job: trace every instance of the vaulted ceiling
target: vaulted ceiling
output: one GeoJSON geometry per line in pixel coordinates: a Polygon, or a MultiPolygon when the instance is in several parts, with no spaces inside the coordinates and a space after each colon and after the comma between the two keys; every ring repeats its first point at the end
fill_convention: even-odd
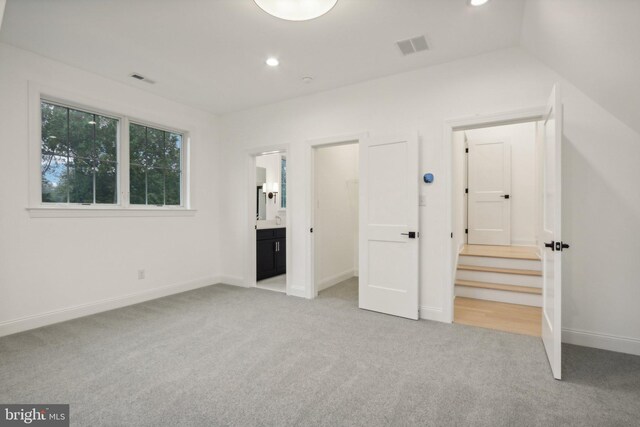
{"type": "Polygon", "coordinates": [[[0,33],[1,41],[216,114],[222,114],[462,58],[502,48],[521,46],[540,59],[633,129],[640,132],[640,27],[636,22],[640,14],[640,0],[491,0],[482,7],[471,7],[467,0],[339,0],[335,8],[316,20],[301,22],[283,21],[266,14],[250,0],[8,0],[0,33]],[[419,35],[426,35],[431,50],[408,56],[402,55],[394,42],[419,35]],[[134,71],[156,81],[153,85],[129,78],[134,71]],[[274,55],[281,61],[278,68],[266,67],[265,59],[274,55]],[[313,77],[312,83],[304,83],[303,77],[313,77]]]}
{"type": "Polygon", "coordinates": [[[528,0],[523,24],[522,43],[525,48],[552,68],[628,126],[640,134],[640,25],[640,0],[528,0]]]}

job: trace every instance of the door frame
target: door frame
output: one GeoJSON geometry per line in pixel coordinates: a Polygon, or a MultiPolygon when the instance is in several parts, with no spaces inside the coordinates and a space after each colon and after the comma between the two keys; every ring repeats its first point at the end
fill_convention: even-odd
{"type": "Polygon", "coordinates": [[[307,293],[306,297],[310,299],[316,298],[318,294],[316,283],[315,259],[315,236],[310,230],[314,228],[315,218],[315,202],[316,198],[315,181],[315,155],[316,149],[342,145],[355,144],[359,145],[361,141],[369,136],[368,132],[357,133],[307,140],[305,148],[305,160],[308,167],[306,175],[306,197],[305,204],[307,208],[307,237],[306,241],[307,257],[306,282],[308,285],[306,288],[307,293]]]}
{"type": "MultiPolygon", "coordinates": [[[[249,177],[245,184],[247,221],[246,226],[247,233],[246,238],[246,244],[248,256],[246,261],[244,282],[246,287],[257,287],[257,282],[256,277],[257,271],[256,258],[257,260],[256,223],[257,225],[255,214],[257,207],[257,202],[255,194],[256,188],[256,158],[261,155],[281,153],[287,155],[287,184],[289,184],[289,176],[290,144],[277,145],[257,147],[245,150],[246,170],[245,176],[249,177]]],[[[286,243],[287,247],[286,256],[287,271],[286,276],[286,295],[292,295],[292,275],[290,271],[292,264],[292,235],[290,209],[287,210],[285,225],[287,230],[286,235],[286,243]]],[[[287,188],[287,195],[291,194],[289,186],[287,188]]]]}
{"type": "Polygon", "coordinates": [[[453,247],[454,206],[453,167],[453,132],[488,127],[531,122],[536,122],[542,120],[546,113],[546,106],[538,106],[524,109],[520,109],[484,115],[478,115],[454,119],[444,120],[444,139],[445,143],[444,156],[444,163],[447,169],[444,192],[446,197],[445,206],[449,207],[449,214],[446,220],[446,229],[447,234],[451,233],[451,238],[448,238],[444,250],[449,256],[445,257],[443,277],[445,282],[445,292],[443,308],[443,319],[452,324],[454,316],[455,284],[455,273],[459,249],[453,247]]]}

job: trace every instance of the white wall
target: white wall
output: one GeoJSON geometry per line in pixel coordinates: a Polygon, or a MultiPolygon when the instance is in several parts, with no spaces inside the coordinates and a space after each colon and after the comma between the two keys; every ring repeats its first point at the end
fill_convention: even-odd
{"type": "Polygon", "coordinates": [[[7,45],[0,44],[0,142],[4,159],[0,172],[0,269],[0,335],[194,287],[215,283],[219,268],[218,209],[221,199],[216,193],[218,188],[210,172],[218,158],[216,150],[217,136],[216,119],[211,115],[7,45]],[[28,85],[30,81],[93,99],[98,103],[121,106],[123,113],[161,123],[183,123],[191,133],[191,163],[192,207],[198,211],[190,217],[32,218],[28,212],[28,85]],[[146,269],[146,280],[137,280],[137,269],[146,269]]]}
{"type": "Polygon", "coordinates": [[[640,287],[635,285],[640,274],[640,240],[628,237],[640,235],[640,194],[637,190],[640,173],[636,163],[640,156],[640,136],[547,67],[520,49],[507,49],[463,60],[359,84],[221,117],[223,164],[219,165],[221,175],[234,189],[221,212],[221,223],[226,224],[220,238],[226,250],[221,255],[225,275],[239,283],[246,282],[243,259],[247,256],[247,226],[237,212],[246,209],[241,189],[248,187],[243,166],[246,148],[268,146],[275,140],[290,144],[289,191],[292,197],[288,208],[292,213],[293,262],[288,270],[298,295],[304,295],[308,268],[306,241],[309,210],[307,192],[306,140],[365,132],[376,134],[418,130],[421,137],[420,171],[435,173],[435,183],[421,186],[421,192],[426,198],[426,206],[420,208],[420,303],[422,317],[443,320],[444,307],[448,300],[445,265],[450,234],[451,207],[446,185],[451,166],[445,163],[444,122],[448,120],[545,105],[553,83],[560,81],[564,89],[565,129],[564,170],[565,238],[573,247],[565,253],[564,315],[565,339],[640,353],[640,313],[635,306],[640,297],[640,287]],[[612,336],[627,337],[616,341],[612,336]]]}
{"type": "Polygon", "coordinates": [[[256,156],[256,166],[266,168],[266,179],[268,183],[277,183],[279,191],[276,196],[276,200],[266,198],[266,221],[274,221],[278,215],[281,219],[281,223],[285,224],[285,210],[281,208],[281,199],[282,195],[281,186],[281,164],[282,154],[278,153],[256,156]]]}
{"type": "Polygon", "coordinates": [[[536,239],[536,226],[535,160],[536,123],[525,123],[476,129],[465,131],[468,141],[487,141],[508,140],[511,146],[511,196],[510,200],[511,206],[511,245],[535,245],[536,239]]]}
{"type": "Polygon", "coordinates": [[[314,158],[315,188],[316,207],[314,219],[316,291],[322,290],[355,275],[357,270],[358,205],[357,184],[359,177],[358,153],[359,149],[358,144],[349,144],[316,149],[314,158]]]}

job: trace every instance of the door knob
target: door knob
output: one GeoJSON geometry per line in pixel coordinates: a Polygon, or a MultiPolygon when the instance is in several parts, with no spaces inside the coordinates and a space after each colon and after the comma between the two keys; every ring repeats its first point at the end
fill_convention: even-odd
{"type": "Polygon", "coordinates": [[[416,238],[416,232],[411,231],[407,233],[401,233],[401,235],[403,235],[408,236],[408,237],[413,239],[416,238]]]}
{"type": "Polygon", "coordinates": [[[500,197],[507,199],[510,199],[510,195],[506,194],[508,195],[501,195],[500,197]]]}
{"type": "Polygon", "coordinates": [[[547,248],[551,248],[552,251],[555,251],[555,242],[553,241],[549,242],[551,243],[546,243],[545,241],[544,246],[547,248]]]}

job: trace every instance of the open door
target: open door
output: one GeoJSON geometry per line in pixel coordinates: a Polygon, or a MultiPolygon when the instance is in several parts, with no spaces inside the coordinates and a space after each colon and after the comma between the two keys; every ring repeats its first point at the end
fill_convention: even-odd
{"type": "Polygon", "coordinates": [[[511,181],[511,147],[508,141],[478,141],[470,140],[469,144],[468,163],[468,244],[489,245],[511,245],[510,233],[511,203],[510,199],[511,181]]]}
{"type": "Polygon", "coordinates": [[[553,89],[548,104],[542,127],[541,150],[541,188],[542,192],[541,205],[542,209],[538,242],[543,270],[542,338],[554,377],[561,380],[561,315],[562,277],[561,272],[562,250],[567,246],[563,244],[561,236],[561,163],[562,129],[562,108],[560,100],[559,88],[556,84],[553,89]]]}
{"type": "Polygon", "coordinates": [[[419,252],[418,211],[419,170],[418,165],[418,143],[417,134],[405,137],[368,139],[360,141],[360,206],[359,307],[365,309],[418,320],[418,288],[419,284],[418,259],[419,252]]]}

